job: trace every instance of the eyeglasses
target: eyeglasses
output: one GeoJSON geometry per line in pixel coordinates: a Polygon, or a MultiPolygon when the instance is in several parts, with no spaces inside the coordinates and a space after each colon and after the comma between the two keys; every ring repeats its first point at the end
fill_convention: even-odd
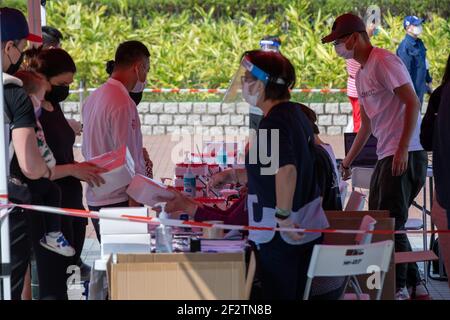
{"type": "Polygon", "coordinates": [[[335,46],[340,44],[341,43],[345,42],[345,40],[349,38],[354,32],[352,32],[352,33],[344,35],[331,43],[335,46]]]}
{"type": "Polygon", "coordinates": [[[256,81],[256,78],[252,76],[241,76],[241,81],[242,85],[244,83],[250,83],[256,81]]]}

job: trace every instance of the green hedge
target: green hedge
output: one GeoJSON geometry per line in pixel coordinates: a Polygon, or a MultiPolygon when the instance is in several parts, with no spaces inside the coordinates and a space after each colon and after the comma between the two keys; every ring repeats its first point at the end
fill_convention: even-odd
{"type": "MultiPolygon", "coordinates": [[[[205,11],[204,7],[194,6],[177,14],[160,14],[149,17],[137,18],[127,14],[113,14],[113,7],[99,4],[106,1],[92,1],[87,5],[78,0],[74,7],[69,5],[71,1],[48,1],[47,21],[49,25],[58,27],[66,36],[63,45],[75,59],[78,68],[77,81],[83,80],[88,86],[99,86],[107,77],[104,65],[107,60],[113,58],[115,49],[120,42],[133,39],[142,40],[151,50],[151,70],[149,76],[149,85],[155,87],[222,88],[227,87],[229,80],[237,68],[241,54],[246,50],[257,48],[260,39],[266,34],[279,34],[283,42],[282,51],[293,63],[297,71],[297,87],[310,88],[344,88],[346,84],[345,62],[337,57],[331,45],[325,46],[320,43],[320,39],[330,31],[333,15],[323,14],[321,10],[312,11],[315,2],[299,1],[288,1],[295,4],[285,7],[283,13],[270,13],[271,17],[262,10],[256,16],[241,10],[239,18],[223,17],[217,20],[214,15],[216,10],[205,11]],[[73,18],[78,16],[74,13],[80,12],[80,26],[73,18]],[[197,16],[193,20],[192,11],[197,16]]],[[[449,53],[450,43],[450,21],[432,13],[430,21],[426,24],[423,39],[427,47],[433,77],[439,82],[449,53]]],[[[383,12],[383,27],[379,36],[373,39],[375,45],[394,51],[404,36],[402,25],[403,17],[383,12]]],[[[193,1],[167,0],[166,6],[179,3],[193,3],[193,1]]],[[[148,0],[148,9],[158,3],[162,5],[163,0],[148,0]]],[[[237,0],[223,0],[219,3],[228,4],[232,9],[237,0]]],[[[120,1],[131,8],[134,2],[142,3],[142,1],[120,1]]],[[[251,2],[254,3],[282,3],[282,0],[251,2]]],[[[201,3],[209,4],[215,1],[208,0],[201,3]]],[[[252,1],[242,1],[243,5],[252,1]]],[[[390,1],[400,3],[405,1],[390,1]]]]}

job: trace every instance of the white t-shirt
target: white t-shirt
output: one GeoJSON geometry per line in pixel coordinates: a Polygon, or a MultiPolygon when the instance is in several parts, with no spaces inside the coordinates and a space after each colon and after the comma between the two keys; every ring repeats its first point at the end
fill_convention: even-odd
{"type": "MultiPolygon", "coordinates": [[[[359,70],[356,76],[356,85],[360,102],[371,121],[372,134],[378,139],[377,150],[378,160],[394,155],[399,145],[404,126],[405,108],[405,104],[395,94],[393,90],[403,85],[409,83],[413,86],[411,78],[406,68],[401,59],[394,54],[386,50],[378,48],[373,48],[366,65],[359,70]]],[[[416,126],[409,145],[409,151],[418,151],[423,149],[420,143],[420,130],[421,118],[419,113],[416,126]]]]}
{"type": "MultiPolygon", "coordinates": [[[[143,145],[140,121],[136,105],[130,97],[128,92],[122,83],[110,77],[107,82],[92,93],[85,102],[82,112],[83,118],[83,137],[82,152],[85,159],[88,160],[105,153],[116,150],[123,145],[127,146],[134,160],[136,174],[141,174],[145,175],[145,163],[143,155],[143,145]]],[[[115,191],[111,194],[104,196],[96,196],[92,191],[90,187],[88,187],[86,196],[88,205],[95,206],[101,206],[119,203],[129,200],[125,187],[115,191]]]]}

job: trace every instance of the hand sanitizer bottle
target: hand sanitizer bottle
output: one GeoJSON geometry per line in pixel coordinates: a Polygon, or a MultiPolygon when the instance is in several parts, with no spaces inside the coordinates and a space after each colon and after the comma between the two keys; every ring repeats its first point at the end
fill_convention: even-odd
{"type": "Polygon", "coordinates": [[[189,164],[187,172],[185,173],[183,177],[184,191],[190,197],[195,198],[196,194],[196,178],[191,169],[191,167],[189,164]]]}
{"type": "MultiPolygon", "coordinates": [[[[155,233],[155,240],[156,252],[159,253],[169,253],[173,252],[172,241],[172,229],[170,226],[166,226],[162,223],[160,223],[160,225],[156,228],[155,233]]],[[[166,204],[162,205],[162,210],[159,216],[160,219],[167,219],[167,214],[165,211],[165,205],[166,204]]]]}

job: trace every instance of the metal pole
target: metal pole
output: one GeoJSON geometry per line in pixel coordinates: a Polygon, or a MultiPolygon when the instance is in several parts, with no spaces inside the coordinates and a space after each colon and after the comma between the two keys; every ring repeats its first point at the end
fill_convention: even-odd
{"type": "MultiPolygon", "coordinates": [[[[8,158],[7,140],[9,143],[9,125],[5,125],[4,110],[3,74],[3,67],[2,52],[0,55],[0,80],[1,84],[0,89],[0,124],[2,127],[0,131],[0,197],[1,195],[0,202],[2,204],[7,203],[7,196],[8,192],[7,187],[7,180],[8,170],[7,163],[9,163],[8,158]]],[[[9,224],[9,219],[7,213],[4,218],[1,219],[0,224],[0,239],[1,237],[0,264],[2,267],[2,277],[1,275],[2,283],[3,299],[7,300],[11,300],[10,258],[10,247],[9,224]]],[[[1,42],[1,23],[0,25],[0,44],[1,42]]],[[[2,217],[4,212],[5,209],[0,212],[2,217]]],[[[1,19],[1,13],[0,15],[0,21],[1,19]]]]}

